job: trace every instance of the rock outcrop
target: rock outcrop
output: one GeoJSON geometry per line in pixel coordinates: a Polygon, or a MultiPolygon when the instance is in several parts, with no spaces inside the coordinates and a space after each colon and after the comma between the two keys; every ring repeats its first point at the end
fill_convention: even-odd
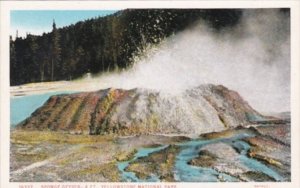
{"type": "Polygon", "coordinates": [[[222,130],[238,126],[242,126],[248,124],[252,121],[262,120],[264,117],[257,112],[245,101],[240,97],[238,93],[220,85],[202,85],[198,87],[184,92],[178,95],[165,94],[150,90],[142,89],[122,90],[124,89],[108,89],[95,92],[87,92],[72,94],[55,95],[49,98],[45,104],[34,112],[31,116],[18,125],[18,128],[37,130],[45,130],[64,131],[76,134],[108,134],[113,133],[123,135],[148,134],[155,133],[169,133],[198,134],[222,130]]]}

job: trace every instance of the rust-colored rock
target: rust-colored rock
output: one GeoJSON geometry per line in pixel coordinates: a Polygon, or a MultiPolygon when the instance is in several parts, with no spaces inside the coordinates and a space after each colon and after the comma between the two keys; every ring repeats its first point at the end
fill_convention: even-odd
{"type": "Polygon", "coordinates": [[[146,134],[159,133],[171,133],[200,134],[204,133],[224,130],[233,127],[246,125],[252,121],[260,120],[265,118],[257,112],[235,92],[230,90],[223,86],[207,85],[202,85],[198,87],[176,95],[168,94],[150,90],[140,89],[125,90],[119,89],[108,89],[95,92],[87,92],[72,94],[57,95],[50,97],[46,103],[38,109],[28,118],[18,125],[18,128],[38,130],[43,130],[64,131],[76,134],[110,134],[112,133],[124,135],[146,134]]]}

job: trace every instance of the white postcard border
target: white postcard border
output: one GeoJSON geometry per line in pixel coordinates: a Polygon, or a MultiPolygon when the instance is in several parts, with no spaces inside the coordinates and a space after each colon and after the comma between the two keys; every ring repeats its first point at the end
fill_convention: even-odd
{"type": "Polygon", "coordinates": [[[140,184],[132,183],[98,183],[89,182],[85,183],[77,182],[60,183],[54,182],[48,183],[44,182],[40,183],[21,183],[9,182],[9,147],[10,125],[9,121],[10,113],[9,100],[10,102],[9,73],[9,44],[10,10],[31,10],[35,9],[42,10],[84,10],[95,10],[99,9],[106,10],[110,10],[130,8],[283,8],[281,7],[291,8],[291,105],[292,125],[291,129],[292,139],[291,147],[292,163],[291,176],[292,182],[268,183],[251,182],[243,183],[175,183],[176,187],[186,187],[197,188],[195,187],[208,188],[213,187],[238,188],[242,187],[247,188],[295,188],[300,187],[300,164],[299,166],[300,152],[300,100],[299,101],[300,93],[300,60],[299,56],[300,52],[300,40],[299,36],[300,30],[300,1],[296,0],[292,1],[252,1],[247,1],[0,1],[0,16],[1,20],[0,25],[1,32],[0,69],[0,84],[1,88],[0,96],[1,114],[0,118],[1,122],[0,132],[1,144],[1,162],[0,166],[1,170],[1,187],[6,188],[18,188],[22,185],[32,185],[36,188],[41,188],[42,185],[60,185],[60,187],[71,185],[81,185],[82,188],[95,186],[100,188],[112,188],[121,185],[126,188],[132,185],[149,185],[149,188],[154,185],[158,185],[163,187],[167,185],[174,185],[174,183],[144,183],[140,184]]]}

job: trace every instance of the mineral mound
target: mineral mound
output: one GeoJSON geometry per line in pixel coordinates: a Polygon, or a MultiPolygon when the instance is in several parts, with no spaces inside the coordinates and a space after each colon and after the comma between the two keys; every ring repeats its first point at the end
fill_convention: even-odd
{"type": "Polygon", "coordinates": [[[47,100],[44,105],[31,114],[31,116],[19,124],[17,127],[22,129],[63,131],[75,134],[115,134],[122,135],[153,134],[157,133],[162,134],[176,133],[185,134],[199,134],[223,130],[239,126],[247,125],[253,121],[263,120],[265,118],[256,111],[245,101],[241,97],[237,92],[228,89],[221,85],[213,85],[209,84],[197,87],[175,95],[158,92],[153,90],[141,89],[133,89],[129,90],[117,89],[109,89],[92,92],[86,92],[71,94],[54,95],[47,100]]]}

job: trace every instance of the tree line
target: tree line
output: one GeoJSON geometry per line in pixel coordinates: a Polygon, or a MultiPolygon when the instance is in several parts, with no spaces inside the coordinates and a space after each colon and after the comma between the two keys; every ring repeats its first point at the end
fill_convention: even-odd
{"type": "Polygon", "coordinates": [[[200,19],[205,20],[209,24],[217,31],[225,27],[237,24],[243,12],[238,9],[229,9],[231,10],[220,9],[126,9],[107,16],[90,19],[83,21],[61,28],[57,28],[54,21],[52,32],[37,36],[29,34],[24,38],[17,37],[15,40],[10,40],[10,85],[18,85],[26,83],[62,80],[71,80],[79,77],[88,72],[93,74],[127,68],[131,66],[134,55],[143,50],[146,44],[157,44],[163,39],[173,34],[186,28],[200,19]]]}

